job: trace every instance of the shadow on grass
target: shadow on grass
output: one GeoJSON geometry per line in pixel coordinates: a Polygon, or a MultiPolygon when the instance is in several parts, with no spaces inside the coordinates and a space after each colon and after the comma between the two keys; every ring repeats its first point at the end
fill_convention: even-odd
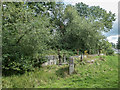
{"type": "MultiPolygon", "coordinates": [[[[8,70],[3,69],[2,72],[2,76],[7,76],[5,77],[10,76],[17,75],[21,75],[25,74],[25,71],[19,71],[10,69],[8,70]]],[[[31,71],[26,71],[29,72],[33,72],[31,71]]]]}
{"type": "Polygon", "coordinates": [[[17,75],[21,75],[25,73],[26,72],[21,72],[16,70],[8,69],[10,70],[3,69],[2,72],[2,76],[8,76],[17,75]]]}
{"type": "Polygon", "coordinates": [[[67,76],[68,75],[69,67],[67,66],[68,67],[63,67],[57,70],[56,73],[57,76],[63,78],[67,76]]]}
{"type": "Polygon", "coordinates": [[[2,69],[2,76],[9,76],[18,75],[22,75],[26,73],[27,72],[34,72],[35,70],[35,69],[40,68],[39,69],[43,67],[41,66],[39,67],[33,67],[34,69],[30,70],[31,69],[27,70],[21,70],[23,69],[19,70],[7,69],[2,69]]]}

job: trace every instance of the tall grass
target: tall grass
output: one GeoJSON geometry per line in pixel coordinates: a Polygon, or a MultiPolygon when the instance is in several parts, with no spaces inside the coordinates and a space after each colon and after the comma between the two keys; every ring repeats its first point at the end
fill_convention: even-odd
{"type": "Polygon", "coordinates": [[[118,57],[116,56],[105,56],[101,58],[103,58],[106,60],[104,61],[100,60],[100,57],[96,57],[97,60],[92,64],[87,63],[83,64],[76,64],[75,68],[75,72],[77,72],[72,75],[68,75],[68,65],[58,66],[56,65],[44,67],[40,69],[38,68],[33,72],[26,72],[25,74],[21,75],[15,75],[4,77],[3,75],[2,80],[2,84],[3,88],[39,88],[117,88],[118,86],[118,57]]]}
{"type": "Polygon", "coordinates": [[[77,74],[74,74],[64,79],[62,79],[51,84],[52,85],[40,86],[40,88],[118,88],[118,57],[116,56],[104,56],[105,61],[100,60],[100,57],[97,57],[97,60],[92,64],[80,64],[76,65],[75,69],[77,74]]]}
{"type": "Polygon", "coordinates": [[[57,71],[63,68],[64,70],[64,67],[68,67],[67,66],[63,66],[61,67],[60,65],[60,67],[56,65],[52,65],[54,66],[49,66],[41,68],[42,69],[36,68],[37,69],[33,72],[26,72],[25,74],[21,75],[14,75],[5,77],[4,75],[2,78],[2,87],[5,88],[24,88],[22,87],[27,88],[31,88],[35,87],[34,88],[39,86],[43,86],[50,83],[55,82],[53,81],[57,80],[63,76],[61,75],[65,76],[62,74],[60,73],[62,72],[57,71]]]}

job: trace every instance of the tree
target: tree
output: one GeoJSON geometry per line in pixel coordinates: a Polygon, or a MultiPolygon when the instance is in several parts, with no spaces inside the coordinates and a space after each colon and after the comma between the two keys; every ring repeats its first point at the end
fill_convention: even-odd
{"type": "Polygon", "coordinates": [[[115,48],[116,48],[116,45],[115,44],[111,42],[112,47],[115,48]]]}
{"type": "Polygon", "coordinates": [[[3,7],[3,46],[2,44],[3,50],[3,69],[7,69],[20,70],[31,70],[34,65],[35,67],[38,62],[39,66],[41,64],[43,59],[39,59],[41,58],[38,56],[42,55],[43,51],[47,50],[48,48],[48,44],[46,43],[50,42],[49,39],[51,37],[50,32],[51,28],[49,23],[50,19],[46,15],[42,16],[40,13],[36,18],[35,14],[34,10],[33,10],[27,6],[27,3],[22,3],[4,3],[2,4],[7,6],[3,7]]]}
{"type": "Polygon", "coordinates": [[[118,37],[117,48],[118,49],[120,49],[120,37],[118,37]]]}
{"type": "Polygon", "coordinates": [[[90,20],[92,24],[93,23],[95,28],[96,27],[98,28],[96,29],[107,32],[111,30],[112,29],[112,25],[113,23],[111,22],[115,21],[115,14],[112,14],[112,13],[110,10],[108,14],[106,10],[101,8],[98,6],[89,6],[81,2],[82,3],[78,3],[75,5],[78,12],[81,17],[85,18],[90,20]]]}
{"type": "Polygon", "coordinates": [[[84,51],[95,47],[95,44],[94,44],[97,39],[96,38],[98,37],[99,33],[94,27],[93,29],[93,24],[88,20],[87,20],[84,18],[80,17],[78,13],[75,8],[76,7],[74,7],[70,5],[66,6],[66,7],[64,11],[64,19],[68,21],[65,23],[67,23],[64,28],[64,35],[62,35],[62,42],[64,46],[65,49],[80,49],[81,52],[85,52],[84,51]]]}
{"type": "Polygon", "coordinates": [[[97,31],[94,31],[99,33],[99,35],[97,34],[95,34],[99,37],[97,38],[96,36],[95,40],[97,44],[98,42],[98,45],[96,45],[96,48],[98,48],[98,52],[100,53],[100,49],[102,48],[100,48],[102,44],[100,40],[101,39],[105,37],[100,33],[104,31],[105,32],[107,32],[111,30],[112,28],[112,24],[114,20],[115,22],[115,14],[110,13],[112,12],[107,13],[107,11],[103,9],[98,6],[89,6],[81,2],[82,3],[78,3],[75,5],[76,9],[78,12],[80,16],[80,17],[84,18],[89,21],[90,21],[91,24],[92,22],[93,27],[91,28],[93,28],[97,31]]]}

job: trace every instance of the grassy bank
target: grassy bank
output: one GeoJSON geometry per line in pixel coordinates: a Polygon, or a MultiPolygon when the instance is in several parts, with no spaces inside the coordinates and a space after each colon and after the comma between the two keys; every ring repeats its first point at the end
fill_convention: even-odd
{"type": "Polygon", "coordinates": [[[103,61],[99,58],[101,57],[96,57],[96,61],[93,63],[76,64],[75,69],[75,73],[72,75],[68,75],[68,65],[58,66],[56,65],[44,67],[40,69],[36,69],[36,71],[34,72],[26,72],[25,74],[21,75],[15,75],[7,77],[3,77],[2,79],[3,83],[2,82],[3,88],[11,88],[9,87],[15,88],[26,87],[47,88],[117,88],[118,86],[118,56],[105,56],[104,59],[106,61],[103,61]]]}

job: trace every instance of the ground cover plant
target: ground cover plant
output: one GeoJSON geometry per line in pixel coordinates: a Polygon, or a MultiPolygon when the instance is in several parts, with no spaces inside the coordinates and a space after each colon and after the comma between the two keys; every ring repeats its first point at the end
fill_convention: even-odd
{"type": "Polygon", "coordinates": [[[3,75],[2,82],[3,88],[19,88],[23,87],[27,88],[31,87],[40,88],[117,88],[118,86],[118,56],[104,56],[105,61],[102,61],[98,55],[96,58],[95,62],[91,64],[89,63],[84,64],[80,64],[80,63],[75,66],[75,72],[73,75],[69,75],[68,72],[68,65],[59,66],[55,65],[51,66],[47,66],[40,69],[37,69],[33,72],[26,72],[25,74],[21,75],[15,75],[7,77],[4,77],[3,75]]]}

